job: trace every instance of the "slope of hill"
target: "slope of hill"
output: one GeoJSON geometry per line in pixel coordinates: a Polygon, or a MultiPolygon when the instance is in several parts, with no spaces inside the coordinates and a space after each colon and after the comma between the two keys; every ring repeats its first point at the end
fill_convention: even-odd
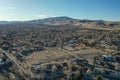
{"type": "Polygon", "coordinates": [[[91,27],[119,27],[120,26],[120,22],[107,21],[97,20],[84,20],[86,19],[83,20],[75,19],[67,17],[53,17],[49,18],[36,20],[28,21],[28,23],[37,24],[53,25],[69,25],[67,26],[71,25],[76,26],[91,27]]]}
{"type": "Polygon", "coordinates": [[[28,21],[21,21],[23,22],[19,21],[0,21],[0,24],[13,24],[28,25],[32,25],[30,24],[35,25],[50,25],[50,26],[54,25],[58,26],[62,25],[73,26],[81,26],[87,28],[96,27],[100,28],[98,27],[103,28],[110,27],[108,28],[120,27],[120,22],[118,21],[110,21],[96,20],[87,20],[83,19],[85,20],[74,19],[69,17],[64,16],[62,17],[54,17],[43,19],[34,20],[28,21]]]}

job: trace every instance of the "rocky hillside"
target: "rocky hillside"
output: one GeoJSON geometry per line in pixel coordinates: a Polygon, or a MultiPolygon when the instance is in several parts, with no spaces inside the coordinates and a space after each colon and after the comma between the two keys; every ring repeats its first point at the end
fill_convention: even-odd
{"type": "Polygon", "coordinates": [[[72,25],[76,26],[91,27],[119,27],[120,26],[120,22],[107,21],[99,20],[86,20],[88,19],[83,20],[75,19],[67,17],[53,17],[49,18],[36,20],[28,21],[28,23],[37,24],[53,25],[69,25],[67,26],[72,25]]]}
{"type": "Polygon", "coordinates": [[[43,19],[34,20],[28,21],[21,21],[23,22],[17,21],[9,21],[11,22],[7,21],[0,21],[0,24],[16,24],[29,25],[33,24],[34,25],[52,25],[50,26],[54,25],[58,26],[62,25],[63,27],[63,25],[70,26],[80,26],[89,28],[94,27],[103,27],[101,28],[108,27],[110,28],[113,27],[111,28],[116,27],[120,27],[120,22],[118,21],[110,21],[96,20],[89,20],[85,19],[83,20],[75,19],[68,17],[64,16],[66,17],[54,17],[43,19]]]}

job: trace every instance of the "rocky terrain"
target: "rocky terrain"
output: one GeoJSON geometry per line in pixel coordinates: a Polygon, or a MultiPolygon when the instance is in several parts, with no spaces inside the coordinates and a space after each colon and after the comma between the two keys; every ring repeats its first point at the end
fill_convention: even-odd
{"type": "Polygon", "coordinates": [[[120,26],[120,22],[109,21],[95,20],[82,20],[74,19],[67,17],[53,17],[55,18],[51,18],[36,20],[20,22],[19,21],[7,22],[0,22],[0,80],[120,80],[120,26]]]}

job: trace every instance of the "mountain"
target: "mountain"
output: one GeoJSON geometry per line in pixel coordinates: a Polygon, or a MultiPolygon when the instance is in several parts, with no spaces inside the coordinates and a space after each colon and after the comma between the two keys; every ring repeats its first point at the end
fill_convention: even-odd
{"type": "Polygon", "coordinates": [[[43,19],[34,20],[28,21],[28,23],[35,24],[51,25],[67,25],[76,26],[91,27],[119,27],[120,26],[120,22],[107,21],[99,20],[89,20],[83,19],[85,20],[74,19],[69,17],[63,16],[65,17],[54,17],[43,19]]]}
{"type": "Polygon", "coordinates": [[[80,26],[89,28],[92,27],[120,27],[120,22],[110,21],[96,20],[85,20],[87,19],[82,20],[70,18],[70,17],[63,16],[61,17],[54,17],[43,19],[34,20],[26,21],[21,21],[23,22],[19,21],[0,21],[0,24],[27,24],[25,25],[29,24],[33,24],[32,25],[36,24],[40,25],[38,24],[45,25],[53,25],[51,26],[55,25],[59,26],[63,25],[72,26],[80,26]]]}
{"type": "Polygon", "coordinates": [[[0,21],[0,24],[8,24],[8,21],[0,21]]]}
{"type": "Polygon", "coordinates": [[[20,23],[22,21],[0,21],[0,24],[9,24],[20,23]]]}
{"type": "Polygon", "coordinates": [[[27,22],[29,23],[36,24],[34,23],[39,24],[52,25],[67,25],[71,24],[75,21],[77,20],[75,19],[74,19],[67,17],[50,17],[52,18],[41,19],[29,21],[27,22]]]}

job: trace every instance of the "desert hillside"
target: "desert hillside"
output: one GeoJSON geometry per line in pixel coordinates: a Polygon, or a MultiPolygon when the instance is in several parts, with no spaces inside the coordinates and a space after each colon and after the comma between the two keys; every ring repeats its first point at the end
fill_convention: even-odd
{"type": "Polygon", "coordinates": [[[119,75],[120,67],[119,68],[120,62],[120,26],[119,22],[113,22],[97,20],[82,20],[74,19],[66,17],[57,17],[55,18],[51,18],[22,22],[16,21],[18,22],[1,22],[0,27],[0,75],[1,73],[0,79],[7,80],[19,80],[23,79],[36,80],[42,79],[40,80],[52,80],[50,79],[57,80],[77,80],[81,78],[85,80],[90,80],[99,77],[103,79],[104,80],[113,78],[114,79],[118,80],[120,79],[119,75]],[[109,77],[109,76],[106,72],[113,76],[109,77]],[[97,70],[100,73],[96,73],[97,70]]]}

